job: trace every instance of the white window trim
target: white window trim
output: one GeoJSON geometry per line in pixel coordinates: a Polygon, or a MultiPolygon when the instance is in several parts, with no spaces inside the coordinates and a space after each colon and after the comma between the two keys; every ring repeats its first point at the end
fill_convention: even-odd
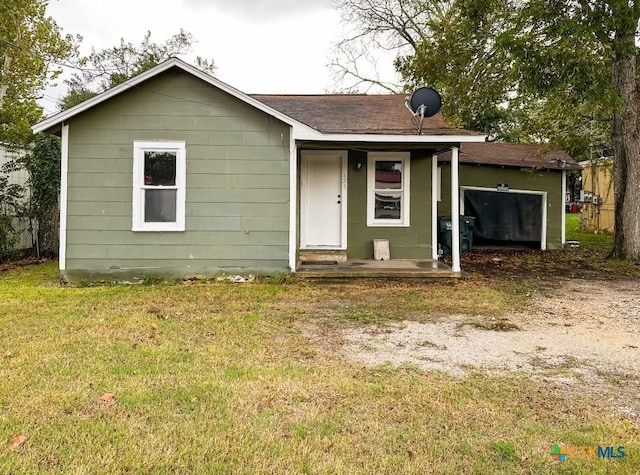
{"type": "Polygon", "coordinates": [[[404,152],[369,152],[367,160],[367,227],[410,227],[410,153],[404,152]],[[401,220],[379,219],[375,219],[375,161],[402,161],[402,177],[401,220]]]}
{"type": "Polygon", "coordinates": [[[134,141],[133,174],[133,190],[132,231],[141,232],[148,232],[185,231],[186,174],[186,142],[152,141],[134,141]],[[176,214],[176,222],[156,223],[150,223],[144,222],[145,199],[144,186],[144,151],[157,151],[176,152],[176,183],[177,191],[176,214]]]}

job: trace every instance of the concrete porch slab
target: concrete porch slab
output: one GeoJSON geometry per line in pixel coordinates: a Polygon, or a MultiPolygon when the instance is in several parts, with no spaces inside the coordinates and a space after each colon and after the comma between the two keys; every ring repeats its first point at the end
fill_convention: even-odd
{"type": "Polygon", "coordinates": [[[458,272],[453,272],[450,267],[439,261],[415,259],[393,259],[386,261],[380,261],[364,259],[360,260],[349,260],[344,263],[332,264],[309,264],[301,266],[297,269],[296,275],[305,278],[421,278],[459,278],[462,274],[458,272]]]}

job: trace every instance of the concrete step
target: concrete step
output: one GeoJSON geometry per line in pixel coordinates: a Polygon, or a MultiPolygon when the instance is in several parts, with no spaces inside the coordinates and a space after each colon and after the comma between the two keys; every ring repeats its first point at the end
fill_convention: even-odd
{"type": "Polygon", "coordinates": [[[320,266],[325,265],[335,265],[342,264],[347,262],[347,250],[317,250],[300,250],[298,254],[298,265],[316,265],[320,266]]]}

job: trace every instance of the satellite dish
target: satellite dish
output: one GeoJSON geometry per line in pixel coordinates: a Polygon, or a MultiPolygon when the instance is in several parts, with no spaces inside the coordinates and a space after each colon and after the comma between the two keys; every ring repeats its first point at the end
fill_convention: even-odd
{"type": "Polygon", "coordinates": [[[440,111],[442,103],[442,99],[439,93],[431,88],[423,87],[414,91],[410,96],[406,98],[406,105],[413,115],[413,121],[418,134],[422,134],[422,127],[424,119],[432,116],[440,111]]]}
{"type": "Polygon", "coordinates": [[[414,114],[419,114],[426,118],[434,115],[441,109],[442,101],[440,94],[432,88],[422,87],[413,92],[409,99],[409,105],[414,114]],[[421,113],[421,109],[424,109],[424,114],[421,113]]]}

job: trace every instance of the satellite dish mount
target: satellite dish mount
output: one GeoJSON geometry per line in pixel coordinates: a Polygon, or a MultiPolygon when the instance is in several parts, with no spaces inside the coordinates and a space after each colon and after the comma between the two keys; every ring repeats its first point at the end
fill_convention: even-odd
{"type": "Polygon", "coordinates": [[[424,87],[416,90],[409,96],[406,99],[405,105],[411,112],[413,116],[412,120],[418,135],[422,134],[423,123],[425,118],[431,117],[440,111],[442,103],[442,100],[440,94],[432,88],[424,87]]]}

